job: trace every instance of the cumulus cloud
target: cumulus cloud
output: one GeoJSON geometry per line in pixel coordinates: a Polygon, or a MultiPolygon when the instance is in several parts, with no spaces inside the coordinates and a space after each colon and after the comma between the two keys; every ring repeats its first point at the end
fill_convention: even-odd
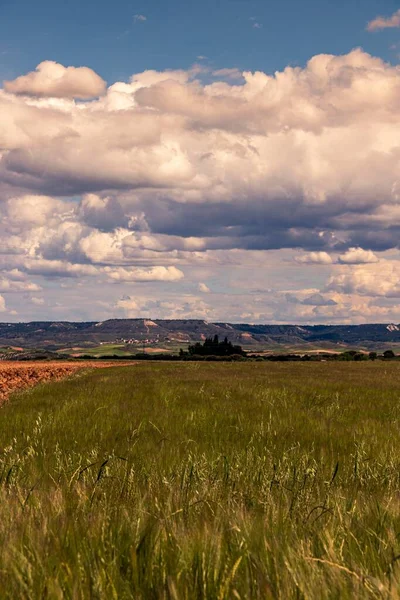
{"type": "Polygon", "coordinates": [[[26,277],[25,273],[16,268],[9,270],[4,270],[2,274],[8,278],[8,279],[16,281],[23,281],[27,278],[26,277]]]}
{"type": "Polygon", "coordinates": [[[97,275],[98,271],[95,266],[82,264],[72,264],[65,261],[57,260],[49,260],[38,258],[34,259],[26,260],[23,266],[27,273],[53,278],[54,277],[73,277],[78,278],[97,275]]]}
{"type": "Polygon", "coordinates": [[[149,71],[133,75],[128,83],[116,82],[100,100],[79,104],[0,93],[0,181],[11,190],[25,189],[25,196],[83,195],[78,218],[90,227],[106,232],[117,228],[131,228],[139,220],[154,233],[204,239],[207,231],[209,246],[253,248],[301,247],[313,252],[346,249],[357,245],[372,248],[396,243],[400,212],[394,213],[399,191],[397,176],[400,160],[398,151],[400,79],[399,70],[357,49],[344,56],[321,55],[313,57],[304,68],[289,67],[273,76],[260,72],[245,72],[243,85],[232,85],[222,80],[203,85],[196,77],[197,70],[149,71]]]}
{"type": "Polygon", "coordinates": [[[334,306],[317,306],[312,309],[308,316],[308,321],[313,320],[319,322],[347,324],[362,324],[366,322],[374,323],[383,322],[389,322],[393,320],[397,321],[399,317],[399,309],[391,307],[379,306],[369,301],[360,301],[356,300],[353,302],[350,300],[334,306]]]}
{"type": "Polygon", "coordinates": [[[174,266],[165,267],[163,266],[156,266],[149,269],[131,268],[130,269],[124,268],[117,268],[105,267],[104,271],[111,280],[118,282],[162,281],[179,281],[184,277],[184,273],[174,266]]]}
{"type": "Polygon", "coordinates": [[[108,231],[112,230],[118,227],[123,227],[128,225],[129,220],[117,198],[104,197],[94,194],[85,194],[81,200],[78,211],[78,215],[82,221],[90,226],[101,230],[108,231]]]}
{"type": "Polygon", "coordinates": [[[155,300],[141,296],[137,296],[125,295],[117,300],[115,307],[120,315],[130,318],[139,318],[137,317],[152,318],[155,314],[163,316],[160,318],[173,319],[186,319],[191,318],[204,319],[213,317],[213,308],[201,299],[195,296],[188,295],[184,295],[174,301],[164,300],[155,300]]]}
{"type": "Polygon", "coordinates": [[[205,293],[210,293],[211,290],[210,289],[205,283],[202,282],[198,284],[198,288],[200,292],[205,293]]]}
{"type": "Polygon", "coordinates": [[[5,222],[12,227],[19,229],[31,228],[46,225],[50,225],[53,217],[57,213],[64,213],[68,211],[68,204],[54,198],[40,195],[25,195],[18,197],[14,197],[8,200],[5,205],[3,211],[5,215],[5,222]]]}
{"type": "Polygon", "coordinates": [[[377,256],[370,250],[366,251],[361,248],[352,247],[346,252],[338,257],[339,263],[346,264],[363,264],[379,262],[377,256]]]}
{"type": "Polygon", "coordinates": [[[334,291],[349,294],[356,294],[363,296],[394,298],[400,298],[400,262],[385,261],[386,263],[373,264],[354,267],[342,267],[341,270],[330,277],[325,287],[325,291],[334,291]]]}
{"type": "Polygon", "coordinates": [[[15,281],[5,278],[0,277],[0,293],[9,292],[31,292],[40,291],[41,287],[34,283],[26,281],[15,281]]]}
{"type": "Polygon", "coordinates": [[[389,17],[378,16],[367,24],[367,30],[371,32],[374,31],[390,28],[400,28],[400,9],[393,14],[389,17]]]}
{"type": "Polygon", "coordinates": [[[133,18],[135,22],[143,22],[147,21],[147,17],[145,15],[141,14],[135,14],[133,18]]]}
{"type": "MultiPolygon", "coordinates": [[[[142,282],[176,282],[184,279],[184,274],[181,270],[174,266],[153,266],[149,268],[108,266],[79,263],[72,263],[66,260],[56,260],[48,259],[37,256],[23,260],[21,268],[28,274],[37,275],[44,277],[57,278],[84,278],[101,277],[105,276],[106,280],[117,283],[142,282]]],[[[11,278],[6,280],[0,280],[0,291],[36,291],[40,289],[37,285],[28,283],[25,281],[12,281],[11,278]]]]}
{"type": "Polygon", "coordinates": [[[141,316],[141,309],[139,305],[134,298],[130,297],[129,295],[118,300],[116,304],[116,309],[122,309],[128,318],[135,318],[141,316]]]}
{"type": "Polygon", "coordinates": [[[331,256],[326,252],[320,251],[318,252],[311,252],[307,254],[301,256],[295,257],[296,262],[303,264],[318,264],[327,265],[332,264],[333,260],[331,256]]]}
{"type": "Polygon", "coordinates": [[[12,80],[4,82],[4,89],[9,93],[40,97],[70,98],[89,99],[102,95],[105,91],[106,87],[105,81],[91,69],[87,67],[66,67],[54,61],[43,61],[36,68],[36,70],[12,80]]]}
{"type": "MultiPolygon", "coordinates": [[[[380,254],[387,250],[396,258],[400,231],[400,70],[358,49],[343,56],[324,54],[312,57],[304,67],[289,67],[272,75],[260,71],[241,73],[235,69],[220,69],[203,79],[201,66],[186,70],[146,71],[112,85],[104,92],[102,79],[94,93],[86,72],[46,61],[36,71],[6,83],[0,93],[0,234],[2,241],[0,266],[7,281],[30,282],[45,288],[53,278],[74,278],[72,287],[90,280],[90,289],[111,289],[129,295],[135,282],[151,296],[157,285],[158,305],[141,304],[126,310],[146,310],[165,315],[198,315],[235,318],[287,320],[291,314],[300,320],[340,318],[343,303],[334,294],[352,296],[352,305],[362,307],[374,281],[388,269],[380,254]],[[250,274],[258,279],[272,275],[265,287],[276,288],[274,294],[248,308],[249,297],[224,296],[218,311],[203,301],[208,298],[183,297],[178,288],[184,280],[186,289],[195,289],[199,282],[211,280],[219,267],[224,278],[231,274],[232,290],[236,290],[238,267],[248,274],[241,287],[249,288],[250,274]],[[304,279],[308,292],[290,291],[298,301],[284,297],[285,277],[293,281],[304,279]],[[275,267],[267,259],[275,251],[287,258],[275,267]],[[300,275],[285,275],[288,269],[303,269],[300,275]]],[[[380,299],[397,297],[395,260],[387,276],[392,283],[377,295],[380,299]]]]}

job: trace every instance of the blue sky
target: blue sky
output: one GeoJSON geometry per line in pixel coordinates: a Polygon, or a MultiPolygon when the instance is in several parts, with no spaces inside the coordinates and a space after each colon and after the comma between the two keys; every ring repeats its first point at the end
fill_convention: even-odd
{"type": "Polygon", "coordinates": [[[203,0],[142,1],[0,0],[0,319],[12,321],[51,319],[102,320],[114,317],[203,318],[209,321],[296,323],[400,322],[400,2],[392,0],[203,0]]]}
{"type": "Polygon", "coordinates": [[[238,0],[181,0],[134,2],[119,0],[110,3],[102,0],[41,0],[34,2],[27,0],[0,0],[0,67],[3,78],[12,78],[23,72],[30,71],[43,60],[54,60],[63,64],[90,66],[109,82],[127,79],[132,73],[148,69],[187,68],[204,55],[215,68],[236,67],[242,70],[260,70],[271,72],[282,69],[287,65],[304,65],[311,56],[318,53],[341,54],[359,46],[371,54],[396,62],[398,52],[390,47],[400,42],[399,31],[395,29],[371,34],[365,31],[366,23],[379,14],[390,14],[400,7],[399,1],[390,0],[238,0]],[[143,15],[148,20],[135,22],[134,15],[143,15]]]}

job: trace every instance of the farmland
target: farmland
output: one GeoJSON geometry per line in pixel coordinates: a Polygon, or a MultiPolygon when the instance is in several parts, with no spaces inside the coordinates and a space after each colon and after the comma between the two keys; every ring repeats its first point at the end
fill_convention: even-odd
{"type": "Polygon", "coordinates": [[[41,383],[65,378],[84,369],[110,366],[113,363],[77,362],[64,361],[48,362],[38,362],[32,361],[22,362],[0,361],[0,404],[6,400],[11,394],[17,390],[31,387],[41,383]]]}
{"type": "Polygon", "coordinates": [[[109,344],[105,343],[94,347],[77,347],[60,349],[58,352],[64,355],[69,355],[73,357],[88,356],[95,358],[105,356],[110,357],[129,357],[129,356],[143,353],[150,354],[166,353],[175,354],[179,353],[180,348],[187,348],[188,344],[184,342],[180,344],[174,343],[163,344],[167,347],[159,346],[154,343],[143,344],[139,342],[135,344],[109,344]]]}
{"type": "Polygon", "coordinates": [[[0,410],[0,586],[3,598],[164,598],[168,599],[293,598],[315,599],[400,598],[400,363],[354,363],[188,363],[144,364],[95,370],[14,394],[0,410]]]}

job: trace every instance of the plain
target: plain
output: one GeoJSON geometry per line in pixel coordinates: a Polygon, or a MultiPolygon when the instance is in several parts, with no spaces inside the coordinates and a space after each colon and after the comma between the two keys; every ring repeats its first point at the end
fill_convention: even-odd
{"type": "Polygon", "coordinates": [[[92,371],[16,394],[0,411],[0,586],[2,598],[138,599],[293,599],[400,598],[400,364],[396,362],[338,363],[253,363],[150,363],[92,371]]]}

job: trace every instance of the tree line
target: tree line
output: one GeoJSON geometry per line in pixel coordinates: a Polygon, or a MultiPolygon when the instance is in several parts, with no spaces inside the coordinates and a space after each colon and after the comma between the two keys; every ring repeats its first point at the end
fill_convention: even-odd
{"type": "Polygon", "coordinates": [[[240,345],[235,345],[230,342],[226,336],[223,341],[218,340],[220,336],[216,335],[213,337],[206,338],[203,343],[199,342],[188,346],[187,353],[181,348],[179,354],[181,357],[190,356],[218,356],[223,357],[236,355],[241,356],[246,356],[246,353],[240,345]]]}

